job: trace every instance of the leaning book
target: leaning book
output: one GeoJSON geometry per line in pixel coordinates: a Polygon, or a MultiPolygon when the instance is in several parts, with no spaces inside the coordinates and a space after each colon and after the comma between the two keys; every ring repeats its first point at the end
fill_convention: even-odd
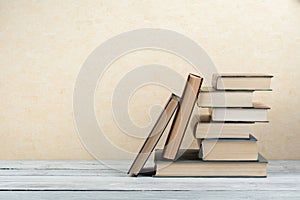
{"type": "Polygon", "coordinates": [[[181,99],[180,104],[176,113],[164,147],[163,154],[163,158],[171,160],[175,160],[179,154],[178,153],[181,144],[185,134],[190,118],[200,90],[203,80],[200,76],[193,74],[189,74],[181,99]]]}
{"type": "Polygon", "coordinates": [[[137,176],[142,170],[149,157],[157,144],[174,113],[178,107],[179,105],[180,98],[174,94],[172,94],[164,108],[156,123],[152,129],[149,135],[146,139],[144,143],[136,157],[133,163],[128,172],[128,174],[131,174],[137,176]]]}

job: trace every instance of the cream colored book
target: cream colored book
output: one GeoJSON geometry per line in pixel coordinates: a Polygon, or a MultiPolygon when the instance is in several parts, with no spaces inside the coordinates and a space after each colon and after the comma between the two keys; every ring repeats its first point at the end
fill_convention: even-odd
{"type": "Polygon", "coordinates": [[[216,90],[212,88],[202,88],[199,95],[198,99],[197,104],[200,107],[252,107],[253,90],[236,90],[226,91],[216,90]]]}
{"type": "Polygon", "coordinates": [[[254,128],[255,124],[254,122],[216,122],[211,120],[211,116],[209,115],[202,115],[198,118],[200,118],[199,122],[196,124],[194,134],[195,138],[203,139],[206,138],[248,138],[250,133],[253,133],[254,128]]]}
{"type": "Polygon", "coordinates": [[[248,138],[210,138],[198,140],[200,144],[199,158],[200,158],[206,161],[256,161],[258,158],[258,152],[257,139],[253,136],[249,134],[248,138]]]}
{"type": "Polygon", "coordinates": [[[179,153],[183,155],[179,159],[174,162],[167,160],[162,157],[162,150],[156,150],[155,156],[156,172],[155,176],[158,177],[267,177],[267,160],[263,156],[259,154],[257,161],[204,161],[198,158],[199,150],[181,150],[185,153],[181,152],[179,153]]]}
{"type": "MultiPolygon", "coordinates": [[[[127,174],[131,174],[137,176],[142,170],[149,157],[153,151],[168,124],[174,112],[175,112],[179,105],[180,98],[174,94],[172,94],[169,99],[163,110],[156,123],[149,134],[134,161],[127,174]]],[[[146,168],[143,172],[143,173],[147,173],[147,169],[146,168]]]]}
{"type": "Polygon", "coordinates": [[[223,73],[221,74],[213,74],[212,81],[212,85],[215,89],[220,90],[271,90],[270,88],[272,75],[263,74],[251,73],[223,73]]]}
{"type": "Polygon", "coordinates": [[[267,112],[270,108],[267,106],[263,104],[259,103],[253,103],[253,107],[250,108],[246,107],[234,107],[214,108],[210,109],[212,121],[223,121],[246,122],[244,121],[253,122],[268,122],[267,116],[267,112]]]}
{"type": "Polygon", "coordinates": [[[197,75],[193,74],[189,74],[186,83],[181,99],[179,107],[174,117],[174,119],[168,136],[164,147],[163,156],[164,158],[172,160],[175,160],[177,155],[178,155],[178,151],[182,142],[186,129],[190,120],[191,115],[197,99],[202,84],[203,78],[197,75]]]}

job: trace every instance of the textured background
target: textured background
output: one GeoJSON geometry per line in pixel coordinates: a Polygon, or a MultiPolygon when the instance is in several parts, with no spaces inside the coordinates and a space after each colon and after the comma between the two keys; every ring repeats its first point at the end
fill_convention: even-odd
{"type": "MultiPolygon", "coordinates": [[[[184,1],[180,0],[132,1],[16,1],[0,0],[0,64],[1,68],[0,79],[0,159],[93,159],[81,144],[73,122],[72,98],[75,81],[82,64],[90,53],[103,42],[116,35],[126,31],[142,28],[164,28],[176,31],[187,36],[202,46],[210,56],[220,72],[260,72],[274,75],[272,82],[273,93],[257,93],[254,99],[264,102],[273,108],[269,113],[270,125],[258,125],[255,134],[259,139],[259,150],[269,159],[300,159],[300,133],[299,129],[300,119],[299,111],[300,105],[299,97],[300,63],[300,0],[252,1],[184,1]]],[[[114,63],[100,81],[95,96],[97,119],[104,121],[103,129],[112,143],[127,151],[135,153],[143,141],[130,138],[121,132],[115,125],[111,112],[111,97],[113,89],[124,74],[137,66],[147,64],[160,64],[168,66],[184,76],[194,71],[190,65],[176,56],[163,52],[146,50],[127,55],[114,63]]],[[[164,104],[170,92],[158,86],[146,86],[137,91],[129,101],[129,113],[133,121],[140,126],[147,126],[150,122],[151,118],[148,112],[154,104],[164,104]]],[[[108,153],[102,158],[125,159],[117,154],[106,149],[108,153]]]]}

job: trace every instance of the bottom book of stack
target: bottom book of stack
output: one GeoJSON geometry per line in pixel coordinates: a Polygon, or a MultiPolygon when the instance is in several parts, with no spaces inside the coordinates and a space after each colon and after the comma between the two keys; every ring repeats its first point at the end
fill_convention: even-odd
{"type": "Polygon", "coordinates": [[[262,155],[258,154],[258,159],[255,161],[205,161],[199,158],[199,150],[196,149],[180,150],[179,155],[182,155],[175,161],[171,161],[167,160],[162,157],[162,150],[155,150],[155,159],[156,177],[267,177],[267,161],[262,155]]]}

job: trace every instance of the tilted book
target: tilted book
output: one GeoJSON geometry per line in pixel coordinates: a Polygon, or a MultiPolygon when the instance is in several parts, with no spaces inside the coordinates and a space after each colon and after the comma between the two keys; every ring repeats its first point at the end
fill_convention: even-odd
{"type": "Polygon", "coordinates": [[[163,133],[169,122],[172,117],[173,113],[175,112],[179,105],[180,98],[174,94],[172,94],[168,101],[159,117],[147,138],[146,139],[142,147],[136,157],[131,167],[128,172],[128,174],[131,174],[136,176],[140,173],[152,152],[157,144],[163,133]]]}
{"type": "Polygon", "coordinates": [[[202,83],[203,79],[199,76],[193,74],[189,74],[181,99],[179,108],[175,115],[169,134],[167,139],[165,145],[163,153],[163,157],[167,159],[174,160],[175,160],[179,149],[183,139],[189,121],[200,90],[202,83]]]}

